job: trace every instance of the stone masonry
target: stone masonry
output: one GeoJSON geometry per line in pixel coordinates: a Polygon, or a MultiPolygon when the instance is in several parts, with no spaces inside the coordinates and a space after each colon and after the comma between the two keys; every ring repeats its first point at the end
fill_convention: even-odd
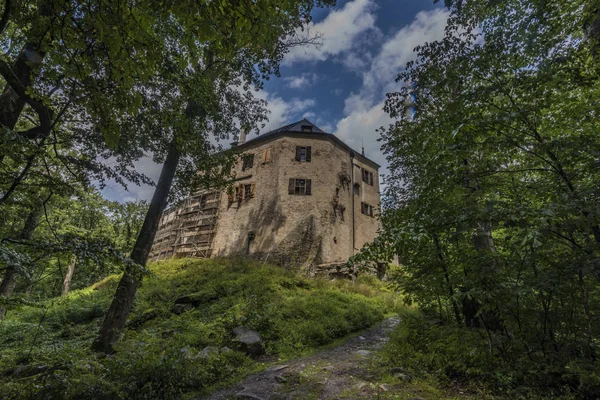
{"type": "Polygon", "coordinates": [[[341,266],[364,245],[376,237],[379,226],[377,215],[380,203],[378,164],[351,149],[335,136],[324,132],[306,119],[261,135],[245,143],[242,135],[238,148],[244,154],[236,170],[236,180],[231,188],[222,192],[199,192],[187,199],[180,208],[169,210],[163,215],[151,254],[152,259],[180,256],[210,257],[244,255],[289,267],[302,267],[312,271],[317,267],[341,266]]]}

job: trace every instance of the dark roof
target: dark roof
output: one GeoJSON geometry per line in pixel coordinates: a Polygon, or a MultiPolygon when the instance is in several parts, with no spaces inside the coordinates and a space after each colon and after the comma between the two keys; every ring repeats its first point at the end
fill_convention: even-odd
{"type": "Polygon", "coordinates": [[[321,136],[339,145],[350,153],[354,153],[355,156],[365,162],[377,168],[381,167],[379,164],[363,155],[359,152],[355,151],[334,135],[330,133],[326,133],[311,122],[306,119],[301,120],[281,127],[265,133],[247,141],[243,144],[237,146],[241,148],[248,146],[261,143],[266,140],[271,139],[284,134],[288,133],[310,136],[321,136]],[[302,130],[307,126],[311,126],[311,131],[310,132],[302,130]]]}

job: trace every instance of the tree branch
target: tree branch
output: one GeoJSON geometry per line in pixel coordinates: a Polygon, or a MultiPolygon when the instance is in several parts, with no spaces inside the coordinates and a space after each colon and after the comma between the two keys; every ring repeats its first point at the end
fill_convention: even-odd
{"type": "Polygon", "coordinates": [[[35,110],[38,115],[40,122],[40,128],[44,130],[46,134],[49,133],[51,126],[51,111],[40,102],[30,97],[26,92],[26,88],[20,81],[14,73],[9,65],[5,61],[0,59],[0,73],[10,86],[21,99],[35,110]]]}

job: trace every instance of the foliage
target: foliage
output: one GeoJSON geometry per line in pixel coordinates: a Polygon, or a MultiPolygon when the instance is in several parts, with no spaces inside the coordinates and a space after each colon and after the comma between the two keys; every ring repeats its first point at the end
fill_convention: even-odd
{"type": "Polygon", "coordinates": [[[538,1],[506,0],[473,2],[447,1],[451,11],[444,39],[417,47],[418,58],[397,76],[402,87],[399,92],[389,94],[385,109],[397,121],[382,133],[383,146],[391,166],[383,202],[383,236],[356,260],[369,263],[389,260],[396,254],[403,266],[394,279],[407,298],[419,304],[429,315],[444,322],[444,329],[420,329],[415,333],[436,355],[447,354],[428,366],[434,370],[450,367],[460,374],[488,379],[496,370],[509,377],[500,387],[523,384],[560,390],[566,385],[581,397],[598,397],[597,375],[591,372],[599,353],[600,321],[600,188],[597,177],[600,148],[596,117],[600,112],[600,72],[588,27],[589,9],[586,1],[538,1]],[[471,359],[460,338],[470,343],[477,359],[471,359]],[[514,378],[504,372],[515,369],[514,378]],[[525,373],[527,369],[537,371],[533,376],[525,373]]]}
{"type": "Polygon", "coordinates": [[[251,264],[243,260],[183,260],[161,261],[150,266],[153,275],[144,280],[126,331],[113,356],[99,356],[89,350],[89,341],[95,333],[118,280],[118,276],[112,276],[88,288],[72,292],[68,296],[31,305],[22,305],[8,313],[7,318],[0,323],[0,383],[3,398],[89,398],[174,398],[191,397],[264,365],[252,360],[237,350],[231,329],[241,325],[257,330],[262,336],[269,360],[293,357],[356,331],[369,327],[383,318],[383,312],[395,312],[402,307],[379,282],[367,279],[355,283],[343,281],[311,280],[277,267],[251,264]],[[18,380],[5,373],[26,364],[49,366],[47,372],[18,380]],[[198,294],[204,301],[191,310],[178,314],[172,312],[175,301],[180,296],[198,294]],[[221,351],[205,359],[197,355],[206,346],[228,347],[234,351],[221,351]]]}

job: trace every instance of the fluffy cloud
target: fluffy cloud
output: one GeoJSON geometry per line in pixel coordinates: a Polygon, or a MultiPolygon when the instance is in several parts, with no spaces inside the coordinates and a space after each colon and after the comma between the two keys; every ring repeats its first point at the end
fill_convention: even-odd
{"type": "Polygon", "coordinates": [[[284,80],[286,86],[293,89],[303,89],[311,86],[315,84],[318,79],[318,75],[314,73],[306,73],[298,76],[286,77],[284,80]]]}
{"type": "Polygon", "coordinates": [[[302,99],[298,98],[294,98],[288,101],[278,96],[262,90],[255,95],[268,103],[267,107],[269,111],[268,118],[265,128],[262,129],[261,132],[266,132],[284,125],[290,122],[292,118],[296,118],[309,112],[310,109],[316,105],[316,100],[313,98],[302,99]]]}
{"type": "Polygon", "coordinates": [[[362,34],[372,30],[378,30],[375,26],[375,16],[373,12],[375,5],[374,0],[355,0],[347,2],[341,9],[330,12],[325,19],[317,23],[310,23],[304,32],[298,32],[299,36],[305,36],[307,33],[311,35],[316,34],[322,36],[322,43],[318,48],[313,46],[295,47],[286,55],[283,61],[283,65],[290,65],[296,62],[303,61],[323,61],[333,56],[339,55],[353,48],[362,34]]]}
{"type": "Polygon", "coordinates": [[[334,133],[352,147],[359,150],[364,144],[366,155],[379,163],[384,167],[381,172],[386,173],[386,160],[380,149],[380,144],[377,140],[379,136],[376,130],[382,126],[386,127],[394,121],[383,111],[386,92],[397,90],[397,85],[394,80],[396,76],[407,63],[415,58],[414,48],[419,45],[443,38],[448,15],[444,9],[437,9],[432,11],[418,13],[412,23],[404,27],[385,41],[367,69],[362,75],[362,85],[358,93],[352,93],[346,98],[344,111],[346,116],[337,123],[334,133]]]}
{"type": "Polygon", "coordinates": [[[375,102],[386,92],[395,90],[395,78],[400,70],[405,67],[406,63],[415,58],[414,48],[419,45],[437,40],[443,37],[448,17],[448,13],[445,9],[441,8],[426,12],[419,12],[411,24],[402,28],[390,38],[384,42],[379,52],[374,58],[368,70],[363,73],[363,81],[360,93],[351,96],[345,101],[346,112],[351,112],[355,107],[360,110],[364,109],[364,104],[375,102]]]}

